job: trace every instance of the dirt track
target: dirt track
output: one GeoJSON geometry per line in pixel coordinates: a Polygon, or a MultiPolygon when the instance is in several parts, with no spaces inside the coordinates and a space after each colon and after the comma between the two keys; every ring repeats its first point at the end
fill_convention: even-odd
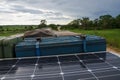
{"type": "Polygon", "coordinates": [[[107,51],[112,52],[113,52],[120,55],[120,50],[117,49],[109,46],[108,48],[107,46],[107,51]]]}
{"type": "Polygon", "coordinates": [[[80,34],[69,31],[53,31],[53,33],[59,36],[63,36],[72,35],[80,35],[80,34]]]}

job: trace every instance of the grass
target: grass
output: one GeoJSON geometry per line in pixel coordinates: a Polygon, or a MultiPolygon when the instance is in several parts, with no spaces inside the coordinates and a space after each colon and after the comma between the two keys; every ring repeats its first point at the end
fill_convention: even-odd
{"type": "Polygon", "coordinates": [[[106,38],[108,45],[109,46],[110,46],[120,49],[120,29],[116,29],[106,30],[86,30],[72,29],[74,30],[69,30],[77,33],[88,34],[95,35],[104,37],[105,38],[106,38]]]}
{"type": "Polygon", "coordinates": [[[22,31],[3,31],[5,32],[0,32],[0,36],[8,36],[13,35],[19,33],[25,33],[22,31]]]}

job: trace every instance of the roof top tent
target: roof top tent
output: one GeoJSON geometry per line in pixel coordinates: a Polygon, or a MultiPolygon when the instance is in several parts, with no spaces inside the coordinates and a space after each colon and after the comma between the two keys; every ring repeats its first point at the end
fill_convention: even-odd
{"type": "Polygon", "coordinates": [[[41,37],[49,37],[62,36],[71,36],[80,35],[80,34],[68,31],[55,31],[49,28],[41,28],[43,29],[38,29],[30,31],[25,32],[24,34],[24,38],[28,38],[41,37]]]}

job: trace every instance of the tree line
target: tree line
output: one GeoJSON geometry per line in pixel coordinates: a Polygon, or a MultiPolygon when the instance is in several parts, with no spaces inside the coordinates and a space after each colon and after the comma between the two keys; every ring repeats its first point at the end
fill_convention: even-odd
{"type": "Polygon", "coordinates": [[[85,29],[111,29],[120,28],[120,15],[116,16],[117,17],[113,17],[110,15],[103,15],[98,18],[93,20],[88,19],[90,18],[88,17],[83,17],[79,19],[74,20],[67,24],[67,26],[66,24],[64,28],[69,28],[73,29],[74,28],[83,29],[87,30],[85,29]]]}
{"type": "Polygon", "coordinates": [[[47,25],[47,20],[41,20],[39,25],[13,25],[9,26],[11,25],[6,25],[2,26],[1,24],[0,29],[0,31],[18,31],[22,30],[23,31],[36,29],[49,27],[55,30],[57,30],[57,29],[60,25],[62,29],[82,29],[86,30],[93,29],[91,30],[95,29],[93,30],[98,29],[96,30],[101,29],[114,29],[118,28],[116,29],[120,28],[120,13],[118,16],[114,17],[110,15],[103,15],[98,18],[94,19],[95,20],[92,20],[88,17],[84,17],[77,19],[73,20],[67,24],[66,25],[62,25],[58,24],[57,25],[55,24],[51,24],[47,25]]]}
{"type": "Polygon", "coordinates": [[[42,28],[46,26],[47,27],[51,27],[53,29],[57,29],[58,26],[61,26],[63,30],[64,29],[82,29],[86,30],[89,29],[87,30],[92,29],[114,29],[118,28],[116,29],[120,28],[120,13],[118,16],[114,17],[110,15],[103,15],[98,18],[94,19],[95,20],[90,20],[90,18],[88,17],[84,17],[77,19],[74,20],[65,25],[61,25],[57,24],[59,25],[53,24],[46,25],[47,20],[46,22],[46,20],[41,20],[41,22],[39,26],[37,27],[42,28]]]}

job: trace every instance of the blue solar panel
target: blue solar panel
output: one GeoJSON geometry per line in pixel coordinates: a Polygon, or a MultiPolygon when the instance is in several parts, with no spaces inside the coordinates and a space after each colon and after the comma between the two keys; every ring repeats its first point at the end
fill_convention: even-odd
{"type": "Polygon", "coordinates": [[[92,53],[80,54],[62,55],[53,56],[41,57],[26,58],[8,59],[4,60],[0,60],[0,79],[3,80],[120,80],[120,58],[112,53],[106,52],[106,57],[105,59],[101,58],[101,55],[105,53],[105,52],[99,52],[97,53],[98,54],[90,52],[92,53]]]}

